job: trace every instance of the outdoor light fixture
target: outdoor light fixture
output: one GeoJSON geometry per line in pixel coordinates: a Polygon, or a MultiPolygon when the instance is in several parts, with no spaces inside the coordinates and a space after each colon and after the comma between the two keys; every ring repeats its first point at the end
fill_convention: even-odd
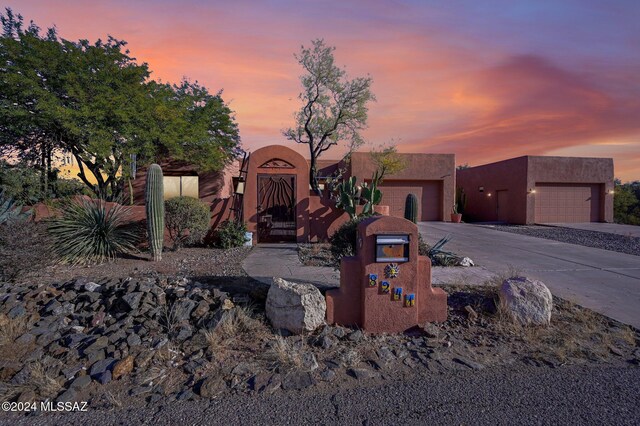
{"type": "Polygon", "coordinates": [[[483,186],[479,186],[478,189],[478,191],[482,193],[483,191],[484,193],[484,188],[483,186]]]}
{"type": "Polygon", "coordinates": [[[613,194],[615,193],[614,189],[608,189],[607,192],[607,194],[613,194]]]}
{"type": "Polygon", "coordinates": [[[491,193],[487,193],[487,196],[490,197],[493,195],[491,193]]]}
{"type": "Polygon", "coordinates": [[[530,188],[528,191],[529,194],[534,194],[536,193],[536,189],[534,188],[530,188]]]}
{"type": "Polygon", "coordinates": [[[236,189],[236,193],[241,195],[244,194],[245,183],[243,181],[239,181],[237,184],[236,189]]]}

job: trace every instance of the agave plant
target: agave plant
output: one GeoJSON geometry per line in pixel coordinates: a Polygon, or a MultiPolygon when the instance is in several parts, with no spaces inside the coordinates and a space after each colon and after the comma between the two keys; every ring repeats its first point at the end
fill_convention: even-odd
{"type": "Polygon", "coordinates": [[[64,206],[61,210],[61,215],[50,220],[48,230],[53,239],[53,250],[63,262],[75,264],[101,263],[114,260],[118,255],[131,253],[137,251],[136,244],[139,240],[139,233],[137,227],[129,221],[130,209],[118,204],[108,207],[104,201],[82,199],[64,206]]]}
{"type": "Polygon", "coordinates": [[[27,220],[30,214],[29,212],[22,212],[22,205],[18,204],[12,197],[4,197],[4,191],[0,191],[0,224],[6,223],[10,220],[27,220]]]}
{"type": "Polygon", "coordinates": [[[442,249],[446,243],[447,243],[451,240],[451,236],[447,235],[436,242],[433,246],[429,248],[427,253],[428,257],[432,258],[432,259],[438,256],[445,257],[455,257],[455,254],[449,252],[442,249]]]}

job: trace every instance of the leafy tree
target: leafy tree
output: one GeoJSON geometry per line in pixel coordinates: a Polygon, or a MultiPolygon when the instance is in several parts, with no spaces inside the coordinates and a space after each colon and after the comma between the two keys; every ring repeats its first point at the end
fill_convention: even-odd
{"type": "Polygon", "coordinates": [[[615,182],[614,199],[614,218],[615,222],[635,225],[640,225],[640,200],[638,197],[638,193],[640,193],[640,182],[634,182],[622,184],[620,180],[616,178],[615,182]]]}
{"type": "Polygon", "coordinates": [[[12,9],[6,9],[6,13],[0,15],[3,31],[0,41],[0,112],[0,152],[35,165],[40,173],[40,190],[46,198],[49,191],[49,177],[52,172],[51,162],[53,151],[60,147],[60,141],[50,129],[55,121],[60,118],[59,99],[56,95],[60,90],[66,67],[64,63],[63,46],[58,42],[55,28],[50,28],[44,36],[40,36],[40,29],[32,22],[25,28],[23,16],[13,14],[12,9]]]}
{"type": "Polygon", "coordinates": [[[370,154],[373,162],[376,166],[378,174],[378,183],[382,183],[386,176],[395,174],[400,172],[406,168],[406,163],[403,157],[398,153],[396,144],[392,144],[388,146],[382,146],[378,149],[373,149],[370,154]]]}
{"type": "Polygon", "coordinates": [[[130,174],[130,160],[135,155],[142,164],[165,156],[194,163],[204,171],[219,170],[237,154],[240,140],[233,113],[221,98],[221,93],[209,94],[206,88],[186,80],[179,85],[161,84],[149,79],[150,72],[146,63],[138,64],[126,48],[126,42],[110,37],[106,42],[99,40],[92,44],[85,40],[74,42],[58,39],[54,29],[49,29],[46,35],[40,35],[39,28],[32,23],[23,31],[23,18],[9,10],[2,17],[4,33],[0,43],[0,58],[8,65],[0,70],[0,131],[3,135],[0,144],[4,152],[12,152],[31,162],[40,157],[49,168],[52,150],[63,149],[73,154],[80,168],[78,176],[97,197],[108,200],[118,199],[130,174]]]}
{"type": "Polygon", "coordinates": [[[308,145],[310,154],[310,182],[312,188],[317,194],[321,194],[317,178],[317,159],[326,151],[341,141],[349,142],[351,151],[364,142],[358,132],[366,127],[368,111],[367,103],[376,100],[370,89],[372,81],[370,77],[360,77],[349,80],[344,70],[334,64],[334,47],[326,46],[323,39],[312,40],[312,48],[302,46],[299,54],[294,55],[306,72],[300,77],[303,89],[299,96],[303,104],[302,109],[294,114],[296,125],[283,131],[284,136],[295,142],[308,145]]]}

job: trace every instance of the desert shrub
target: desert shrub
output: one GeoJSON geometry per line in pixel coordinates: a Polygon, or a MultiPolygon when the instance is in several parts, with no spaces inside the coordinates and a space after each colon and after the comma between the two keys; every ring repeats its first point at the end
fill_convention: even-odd
{"type": "Polygon", "coordinates": [[[187,245],[193,245],[201,243],[209,228],[210,218],[209,206],[194,197],[180,196],[165,201],[165,223],[173,243],[174,249],[187,245]]]}
{"type": "MultiPolygon", "coordinates": [[[[32,205],[45,200],[45,195],[42,190],[41,183],[41,174],[38,169],[30,165],[23,163],[11,165],[4,161],[0,161],[0,190],[4,191],[6,195],[12,197],[18,203],[24,205],[32,205]]],[[[60,176],[59,171],[54,169],[48,176],[48,198],[64,198],[76,195],[88,195],[90,191],[86,185],[78,180],[60,176]]]]}
{"type": "Polygon", "coordinates": [[[138,224],[130,222],[130,209],[115,203],[109,208],[104,201],[82,199],[68,203],[61,208],[60,215],[49,220],[48,231],[53,240],[53,251],[63,262],[77,264],[100,263],[113,260],[120,255],[135,252],[140,235],[140,230],[138,224]]]}
{"type": "Polygon", "coordinates": [[[4,191],[0,190],[0,224],[2,224],[11,221],[16,221],[20,222],[24,221],[30,217],[30,213],[26,212],[22,212],[22,206],[12,197],[5,195],[4,191]]]}
{"type": "Polygon", "coordinates": [[[227,220],[222,223],[215,232],[215,237],[216,245],[222,248],[226,249],[243,246],[245,242],[245,234],[247,231],[246,224],[241,222],[227,220]]]}
{"type": "Polygon", "coordinates": [[[330,238],[331,249],[331,253],[335,263],[339,264],[342,257],[347,256],[354,256],[356,253],[357,225],[365,218],[361,217],[356,217],[341,225],[330,238]]]}
{"type": "Polygon", "coordinates": [[[32,272],[37,272],[52,263],[51,248],[51,240],[46,231],[46,225],[29,221],[23,221],[13,219],[0,225],[0,279],[12,282],[28,276],[32,272]]]}
{"type": "Polygon", "coordinates": [[[91,193],[88,189],[85,184],[78,180],[75,179],[59,178],[53,182],[53,195],[57,198],[65,198],[74,196],[79,195],[91,195],[91,193]]]}

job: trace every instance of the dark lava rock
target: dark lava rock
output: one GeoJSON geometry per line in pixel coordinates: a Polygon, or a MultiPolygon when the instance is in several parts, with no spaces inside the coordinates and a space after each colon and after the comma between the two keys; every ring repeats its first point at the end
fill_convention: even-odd
{"type": "Polygon", "coordinates": [[[379,375],[376,373],[368,369],[362,368],[352,368],[348,370],[349,374],[359,380],[367,379],[376,377],[379,375]]]}
{"type": "Polygon", "coordinates": [[[452,361],[457,362],[470,368],[476,370],[480,370],[484,368],[484,365],[480,363],[474,361],[463,357],[456,357],[452,359],[454,360],[452,361]]]}
{"type": "Polygon", "coordinates": [[[90,384],[92,380],[90,376],[86,375],[82,376],[80,376],[75,379],[70,385],[69,387],[75,389],[82,389],[89,385],[90,384]]]}
{"type": "Polygon", "coordinates": [[[307,388],[315,384],[315,380],[311,374],[307,372],[308,373],[293,373],[288,375],[283,378],[282,383],[282,388],[285,390],[299,390],[307,388]]]}

